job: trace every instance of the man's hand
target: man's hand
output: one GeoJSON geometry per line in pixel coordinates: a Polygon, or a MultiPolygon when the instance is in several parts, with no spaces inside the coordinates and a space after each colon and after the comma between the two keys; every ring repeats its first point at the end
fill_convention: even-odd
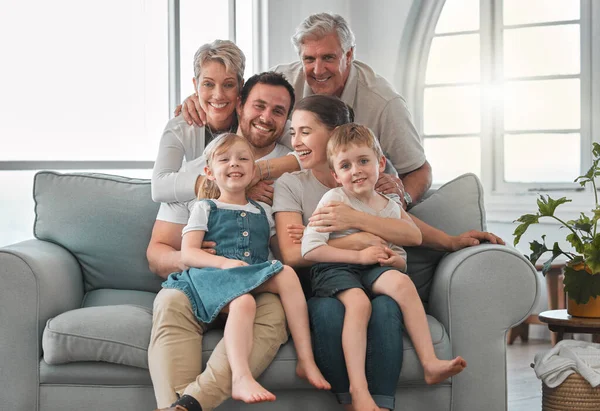
{"type": "Polygon", "coordinates": [[[248,263],[245,262],[240,260],[230,259],[226,259],[223,264],[222,263],[220,269],[226,269],[238,267],[248,266],[248,263]]]}
{"type": "Polygon", "coordinates": [[[202,252],[203,251],[204,251],[210,254],[216,255],[216,249],[215,251],[216,243],[213,241],[203,241],[201,245],[202,252]]]}
{"type": "Polygon", "coordinates": [[[328,232],[343,231],[355,227],[354,225],[359,217],[360,212],[357,211],[342,202],[332,201],[315,210],[313,214],[309,219],[309,226],[314,227],[317,232],[328,232]]]}
{"type": "Polygon", "coordinates": [[[287,224],[286,228],[288,235],[292,240],[293,244],[301,244],[305,226],[301,224],[287,224]]]}
{"type": "Polygon", "coordinates": [[[198,95],[195,93],[185,99],[182,105],[177,106],[174,112],[174,116],[177,116],[182,113],[184,118],[189,125],[193,125],[191,124],[194,123],[199,126],[202,126],[206,124],[206,114],[200,105],[198,95]]]}
{"type": "Polygon", "coordinates": [[[403,209],[406,210],[407,206],[404,199],[404,195],[405,189],[402,180],[398,177],[388,174],[384,174],[382,173],[376,183],[375,188],[376,191],[385,194],[397,194],[400,198],[402,205],[403,209]]]}
{"type": "Polygon", "coordinates": [[[248,198],[256,201],[260,201],[272,206],[273,202],[274,189],[273,184],[273,180],[262,180],[247,190],[247,194],[248,198]]]}
{"type": "Polygon", "coordinates": [[[451,236],[451,251],[457,251],[467,247],[474,246],[479,244],[483,242],[488,242],[492,244],[496,244],[505,245],[505,242],[499,237],[492,233],[487,232],[483,232],[475,230],[471,230],[456,236],[451,236]]]}
{"type": "Polygon", "coordinates": [[[359,264],[366,265],[376,264],[382,260],[387,258],[387,255],[383,247],[379,246],[372,246],[360,251],[359,252],[359,264]]]}
{"type": "Polygon", "coordinates": [[[388,266],[397,268],[404,272],[406,269],[406,260],[398,254],[391,249],[385,246],[384,250],[386,254],[386,258],[381,259],[378,261],[381,266],[388,266]]]}

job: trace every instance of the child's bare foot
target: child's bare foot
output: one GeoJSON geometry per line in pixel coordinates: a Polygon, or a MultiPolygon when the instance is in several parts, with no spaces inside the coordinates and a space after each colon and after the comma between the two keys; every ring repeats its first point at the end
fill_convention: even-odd
{"type": "Polygon", "coordinates": [[[326,390],[330,390],[331,386],[324,377],[318,368],[314,361],[306,361],[298,360],[296,371],[297,375],[302,378],[307,379],[309,382],[311,384],[318,389],[326,390]]]}
{"type": "Polygon", "coordinates": [[[368,390],[364,390],[358,391],[351,390],[352,404],[353,409],[359,411],[379,411],[380,409],[374,401],[368,390]]]}
{"type": "Polygon", "coordinates": [[[233,378],[232,383],[232,398],[236,400],[240,400],[246,403],[255,403],[269,401],[275,401],[276,396],[260,385],[251,375],[250,375],[233,378]]]}
{"type": "Polygon", "coordinates": [[[466,361],[462,357],[458,356],[452,360],[441,360],[437,359],[427,364],[424,364],[425,380],[427,384],[437,384],[459,373],[465,369],[467,365],[466,361]]]}

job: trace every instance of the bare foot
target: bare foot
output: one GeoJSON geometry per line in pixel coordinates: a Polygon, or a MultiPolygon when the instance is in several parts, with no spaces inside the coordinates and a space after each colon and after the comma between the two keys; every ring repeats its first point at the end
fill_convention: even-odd
{"type": "Polygon", "coordinates": [[[351,390],[352,404],[353,409],[359,411],[379,411],[380,409],[374,401],[368,390],[355,391],[351,390]]]}
{"type": "Polygon", "coordinates": [[[427,364],[424,364],[425,380],[427,384],[437,384],[459,373],[465,369],[467,365],[466,361],[462,357],[458,356],[452,360],[441,360],[437,359],[427,364]]]}
{"type": "Polygon", "coordinates": [[[307,379],[309,382],[311,384],[318,389],[326,390],[330,390],[331,386],[323,376],[319,369],[314,361],[306,361],[298,360],[296,371],[297,375],[302,378],[307,379]]]}
{"type": "Polygon", "coordinates": [[[232,398],[236,400],[240,400],[246,403],[255,403],[269,401],[275,401],[276,396],[260,385],[251,375],[250,375],[233,378],[232,383],[232,398]]]}

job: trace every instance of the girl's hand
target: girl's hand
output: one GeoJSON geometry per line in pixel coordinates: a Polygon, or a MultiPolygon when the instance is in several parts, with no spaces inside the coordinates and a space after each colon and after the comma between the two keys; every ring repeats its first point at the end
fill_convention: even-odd
{"type": "Polygon", "coordinates": [[[341,202],[332,201],[317,209],[309,219],[309,226],[315,227],[317,232],[328,232],[343,231],[352,228],[356,228],[354,225],[359,217],[358,212],[349,206],[341,202]]]}
{"type": "Polygon", "coordinates": [[[222,263],[220,268],[225,269],[233,268],[238,267],[248,266],[249,264],[243,261],[239,260],[229,259],[224,259],[226,260],[222,263]]]}
{"type": "Polygon", "coordinates": [[[287,224],[286,228],[288,235],[292,240],[293,244],[301,244],[302,242],[303,233],[305,228],[305,226],[301,224],[287,224]]]}
{"type": "Polygon", "coordinates": [[[376,264],[381,260],[387,258],[387,254],[382,246],[372,246],[360,251],[359,252],[359,264],[366,265],[376,264]]]}
{"type": "Polygon", "coordinates": [[[385,246],[384,250],[386,254],[386,258],[383,258],[378,261],[381,266],[388,266],[397,268],[404,272],[406,268],[406,260],[398,254],[391,249],[385,246]]]}
{"type": "Polygon", "coordinates": [[[255,201],[260,201],[272,206],[273,200],[274,187],[272,185],[274,180],[262,180],[247,190],[247,197],[255,201]]]}

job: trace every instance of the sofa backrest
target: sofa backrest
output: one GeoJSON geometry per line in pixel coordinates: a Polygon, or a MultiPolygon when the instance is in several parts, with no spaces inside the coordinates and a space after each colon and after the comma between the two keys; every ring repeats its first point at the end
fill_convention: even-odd
{"type": "MultiPolygon", "coordinates": [[[[435,190],[431,190],[420,203],[411,208],[410,213],[430,225],[452,235],[457,235],[470,230],[485,230],[486,224],[483,187],[475,174],[464,174],[435,190]]],[[[424,302],[428,302],[429,292],[435,269],[440,260],[446,253],[422,247],[406,247],[408,266],[408,272],[417,287],[420,297],[424,302]]]]}
{"type": "MultiPolygon", "coordinates": [[[[45,171],[35,174],[34,195],[36,211],[34,233],[37,238],[59,244],[71,252],[81,264],[86,291],[102,288],[128,289],[147,291],[159,291],[161,279],[149,271],[146,256],[146,250],[159,205],[151,200],[150,181],[103,174],[83,173],[72,173],[66,174],[45,171]]],[[[456,235],[472,229],[485,230],[485,215],[483,189],[479,180],[474,174],[465,174],[428,193],[425,199],[411,209],[410,213],[429,224],[452,235],[456,235]]],[[[430,288],[436,266],[446,253],[421,247],[407,247],[408,259],[408,272],[415,283],[423,301],[427,303],[430,288]]]]}
{"type": "Polygon", "coordinates": [[[149,271],[146,252],[152,229],[160,205],[152,201],[150,180],[136,179],[96,173],[62,173],[43,171],[35,174],[34,183],[35,217],[34,234],[36,238],[58,244],[71,252],[77,259],[81,266],[86,291],[104,288],[139,290],[156,292],[160,289],[161,279],[149,271]]]}

